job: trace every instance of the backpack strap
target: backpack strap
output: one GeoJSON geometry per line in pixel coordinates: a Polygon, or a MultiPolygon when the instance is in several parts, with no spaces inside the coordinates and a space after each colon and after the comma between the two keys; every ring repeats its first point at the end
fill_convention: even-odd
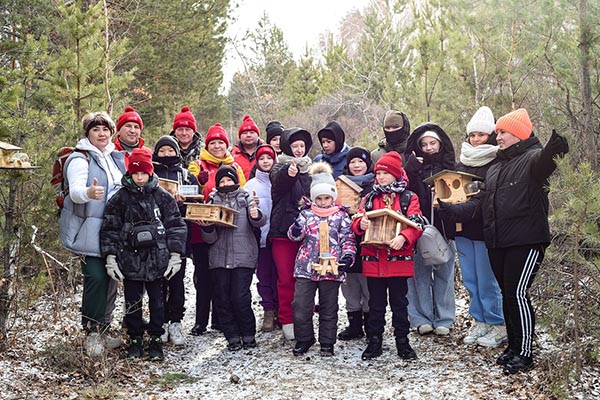
{"type": "Polygon", "coordinates": [[[400,204],[402,213],[404,216],[408,216],[407,212],[411,201],[412,196],[415,193],[407,189],[401,193],[400,200],[400,204]]]}

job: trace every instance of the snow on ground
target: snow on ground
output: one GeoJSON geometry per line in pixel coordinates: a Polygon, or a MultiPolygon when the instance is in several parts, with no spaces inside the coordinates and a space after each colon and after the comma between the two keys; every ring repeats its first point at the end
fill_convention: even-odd
{"type": "MultiPolygon", "coordinates": [[[[393,399],[548,399],[548,394],[543,392],[544,372],[538,368],[526,374],[506,377],[495,363],[495,359],[501,350],[462,345],[462,337],[466,329],[467,305],[464,290],[458,292],[456,325],[449,337],[421,336],[411,332],[410,340],[420,359],[406,363],[397,356],[389,321],[384,338],[384,354],[376,360],[362,361],[360,357],[366,346],[365,339],[337,343],[334,358],[320,358],[318,343],[303,357],[294,357],[291,352],[293,343],[284,339],[280,331],[257,334],[258,349],[228,352],[224,338],[219,332],[210,330],[200,337],[189,336],[183,347],[164,346],[166,359],[163,363],[138,362],[130,363],[125,360],[125,347],[117,350],[98,360],[91,360],[83,354],[81,333],[78,326],[80,296],[74,296],[59,306],[60,311],[55,315],[56,305],[52,300],[41,301],[30,307],[25,316],[17,321],[11,332],[9,350],[0,354],[0,399],[77,399],[81,398],[158,399],[393,399]],[[66,352],[50,359],[46,348],[53,343],[64,343],[66,352]]],[[[192,281],[193,267],[186,270],[187,310],[183,323],[186,333],[194,324],[194,291],[192,281]]],[[[598,371],[587,371],[587,391],[569,397],[585,399],[600,395],[600,382],[598,371]]],[[[254,308],[259,328],[262,314],[256,289],[253,284],[254,308]]],[[[340,293],[340,330],[347,324],[343,297],[340,293]]],[[[115,321],[120,321],[122,314],[122,301],[118,301],[115,321]]]]}

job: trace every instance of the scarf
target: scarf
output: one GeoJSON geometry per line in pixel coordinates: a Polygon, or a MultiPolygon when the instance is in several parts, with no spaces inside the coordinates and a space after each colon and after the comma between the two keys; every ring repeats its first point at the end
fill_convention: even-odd
{"type": "Polygon", "coordinates": [[[224,158],[218,158],[214,156],[205,148],[203,148],[200,153],[200,160],[205,161],[211,163],[216,166],[225,165],[230,165],[234,163],[234,159],[230,152],[227,152],[224,158]]]}
{"type": "Polygon", "coordinates": [[[393,193],[400,194],[405,190],[407,185],[406,181],[402,180],[403,181],[397,181],[385,186],[377,184],[373,185],[373,190],[365,196],[365,200],[364,207],[365,211],[369,211],[373,210],[373,204],[375,197],[384,194],[389,194],[393,193]]]}
{"type": "Polygon", "coordinates": [[[351,175],[344,175],[348,178],[354,183],[358,185],[363,188],[369,184],[374,181],[374,173],[370,172],[363,175],[357,175],[359,176],[351,175]]]}
{"type": "Polygon", "coordinates": [[[476,147],[467,142],[463,142],[461,149],[460,161],[463,165],[471,167],[477,167],[485,165],[495,159],[499,147],[497,146],[486,144],[480,145],[476,147]]]}
{"type": "Polygon", "coordinates": [[[282,154],[277,157],[277,162],[285,164],[294,161],[300,173],[307,173],[312,161],[310,157],[306,156],[298,158],[286,154],[282,154]]]}
{"type": "Polygon", "coordinates": [[[320,207],[316,206],[313,202],[313,204],[311,204],[311,211],[316,215],[322,218],[326,218],[332,215],[338,211],[339,211],[339,206],[332,206],[325,208],[320,207]]]}

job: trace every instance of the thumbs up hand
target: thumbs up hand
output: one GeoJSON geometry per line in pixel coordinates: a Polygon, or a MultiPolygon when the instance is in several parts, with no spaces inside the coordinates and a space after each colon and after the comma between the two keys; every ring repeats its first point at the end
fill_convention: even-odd
{"type": "Polygon", "coordinates": [[[369,224],[370,222],[367,215],[365,213],[362,217],[359,225],[361,230],[364,231],[365,231],[369,228],[369,224]]]}
{"type": "Polygon", "coordinates": [[[256,199],[256,195],[254,191],[253,193],[254,197],[253,200],[250,202],[249,207],[249,214],[251,218],[256,220],[257,219],[259,218],[259,214],[257,202],[255,199],[256,199]]]}
{"type": "Polygon", "coordinates": [[[257,196],[255,191],[252,192],[253,199],[257,207],[258,206],[260,205],[260,201],[258,196],[257,196]]]}
{"type": "Polygon", "coordinates": [[[298,169],[294,161],[292,160],[289,165],[288,170],[288,175],[291,177],[295,177],[298,173],[298,169]]]}
{"type": "Polygon", "coordinates": [[[86,193],[89,199],[98,200],[104,199],[103,198],[105,193],[105,189],[103,186],[99,186],[98,183],[98,179],[94,178],[91,186],[87,188],[87,189],[86,193]]]}

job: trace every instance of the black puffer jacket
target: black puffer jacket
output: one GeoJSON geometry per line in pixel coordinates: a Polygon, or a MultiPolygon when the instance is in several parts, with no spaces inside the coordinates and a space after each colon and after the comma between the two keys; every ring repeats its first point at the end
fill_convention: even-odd
{"type": "Polygon", "coordinates": [[[119,267],[126,279],[141,281],[152,281],[162,278],[168,263],[170,253],[184,254],[187,232],[186,224],[180,214],[175,199],[167,192],[158,186],[158,178],[155,173],[144,187],[137,187],[128,174],[123,176],[122,181],[123,186],[107,203],[100,235],[101,256],[116,255],[119,267]],[[131,246],[131,230],[134,223],[155,221],[155,215],[161,222],[156,224],[162,232],[158,236],[158,242],[156,246],[142,249],[136,249],[131,246]]]}
{"type": "Polygon", "coordinates": [[[532,137],[514,144],[508,148],[497,153],[497,162],[487,170],[485,181],[485,190],[482,201],[483,227],[487,248],[501,248],[539,244],[547,245],[551,241],[548,220],[548,178],[556,168],[553,157],[558,154],[565,154],[569,149],[563,138],[558,138],[553,135],[548,144],[543,148],[537,137],[532,137]]]}
{"type": "MultiPolygon", "coordinates": [[[[420,206],[422,213],[431,223],[431,204],[432,200],[431,191],[432,186],[422,181],[445,169],[453,170],[455,163],[455,156],[453,144],[448,136],[440,126],[434,123],[429,122],[420,125],[413,131],[408,139],[406,148],[405,157],[406,163],[404,167],[409,180],[409,189],[418,195],[420,206]],[[431,155],[423,152],[419,144],[419,138],[425,131],[433,131],[437,133],[441,140],[440,152],[431,155]],[[423,163],[419,162],[415,157],[423,157],[423,163]]],[[[455,234],[455,224],[449,224],[445,223],[436,215],[434,215],[434,224],[448,239],[453,239],[455,234]]]]}

